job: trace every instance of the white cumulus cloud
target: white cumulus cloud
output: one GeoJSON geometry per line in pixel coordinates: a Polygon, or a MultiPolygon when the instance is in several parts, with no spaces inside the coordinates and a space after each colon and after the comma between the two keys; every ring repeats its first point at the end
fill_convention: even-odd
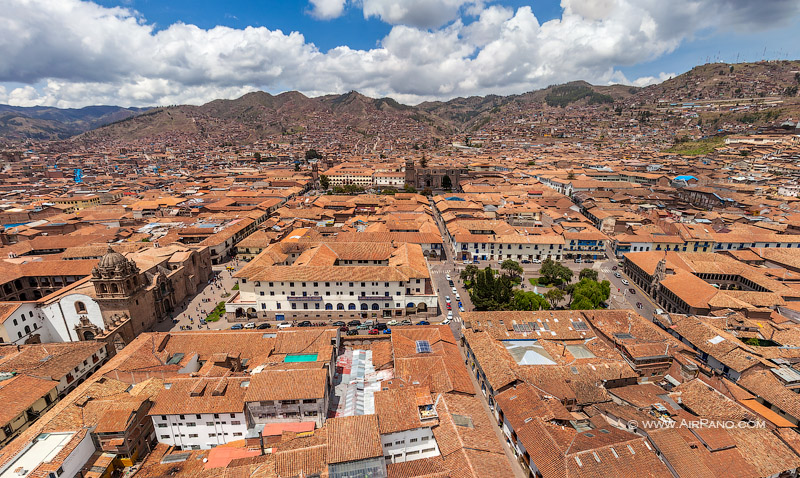
{"type": "Polygon", "coordinates": [[[310,11],[311,15],[320,19],[331,19],[336,18],[342,15],[344,11],[346,0],[309,0],[312,7],[310,11]]]}
{"type": "Polygon", "coordinates": [[[339,93],[354,89],[371,96],[389,96],[406,103],[473,95],[518,93],[580,78],[600,85],[615,82],[643,85],[669,77],[669,73],[627,81],[620,68],[652,60],[673,51],[700,32],[705,35],[719,28],[763,28],[766,24],[789,21],[797,16],[798,1],[777,0],[757,10],[746,0],[562,0],[563,14],[558,18],[540,23],[531,7],[509,8],[502,5],[463,0],[358,0],[315,0],[312,15],[335,17],[351,4],[362,8],[365,16],[375,16],[394,26],[374,49],[355,49],[342,44],[323,53],[300,32],[286,32],[261,27],[204,29],[180,22],[159,30],[132,9],[108,8],[83,0],[3,0],[0,14],[0,85],[0,102],[22,105],[44,104],[65,107],[105,104],[147,106],[183,103],[198,104],[218,98],[232,98],[253,90],[281,91],[295,89],[310,95],[339,93]]]}

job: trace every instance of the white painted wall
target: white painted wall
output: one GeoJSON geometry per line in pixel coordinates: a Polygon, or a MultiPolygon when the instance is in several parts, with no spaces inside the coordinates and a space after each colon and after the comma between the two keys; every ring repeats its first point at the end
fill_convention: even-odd
{"type": "Polygon", "coordinates": [[[429,427],[424,427],[400,432],[381,435],[381,439],[384,457],[388,463],[398,463],[436,456],[440,454],[434,435],[429,427]]]}
{"type": "Polygon", "coordinates": [[[216,414],[192,414],[178,415],[152,416],[157,440],[170,446],[179,446],[183,449],[209,449],[221,444],[244,439],[247,429],[247,424],[244,412],[216,414]]]}

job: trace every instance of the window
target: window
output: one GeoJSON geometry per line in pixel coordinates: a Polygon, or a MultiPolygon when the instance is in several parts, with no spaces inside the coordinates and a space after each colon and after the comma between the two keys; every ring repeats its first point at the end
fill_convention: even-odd
{"type": "Polygon", "coordinates": [[[241,421],[231,421],[231,425],[241,425],[241,421]]]}
{"type": "Polygon", "coordinates": [[[188,427],[196,427],[196,422],[187,422],[186,425],[188,427]]]}
{"type": "Polygon", "coordinates": [[[198,434],[189,434],[188,437],[191,438],[198,438],[198,434]]]}
{"type": "Polygon", "coordinates": [[[236,418],[236,415],[233,413],[231,413],[230,416],[230,418],[236,418]]]}
{"type": "Polygon", "coordinates": [[[179,415],[179,418],[182,420],[186,419],[185,418],[185,416],[183,415],[179,415]]]}
{"type": "Polygon", "coordinates": [[[212,426],[212,427],[214,426],[214,422],[213,421],[211,422],[206,422],[206,426],[212,426]]]}
{"type": "Polygon", "coordinates": [[[168,425],[164,423],[159,423],[157,426],[160,428],[167,428],[168,425]]]}
{"type": "Polygon", "coordinates": [[[87,311],[86,307],[84,303],[80,301],[78,301],[74,303],[76,311],[79,314],[85,314],[87,311]]]}
{"type": "Polygon", "coordinates": [[[419,440],[416,438],[412,438],[408,441],[411,443],[415,443],[419,440]]]}
{"type": "Polygon", "coordinates": [[[313,404],[317,402],[317,400],[315,399],[304,399],[302,402],[302,403],[307,404],[313,404]]]}
{"type": "Polygon", "coordinates": [[[404,444],[405,441],[403,440],[398,440],[400,441],[395,441],[395,445],[399,445],[404,444]]]}
{"type": "Polygon", "coordinates": [[[210,433],[209,432],[208,437],[216,437],[216,433],[210,433]]]}
{"type": "Polygon", "coordinates": [[[233,436],[236,437],[241,437],[243,435],[242,432],[233,432],[233,436]]]}
{"type": "Polygon", "coordinates": [[[171,437],[168,435],[160,435],[160,438],[163,439],[168,439],[171,437]]]}

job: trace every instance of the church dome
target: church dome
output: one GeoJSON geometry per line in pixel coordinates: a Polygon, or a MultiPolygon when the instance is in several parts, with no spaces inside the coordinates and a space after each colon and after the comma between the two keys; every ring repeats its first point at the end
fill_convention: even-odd
{"type": "Polygon", "coordinates": [[[121,254],[113,250],[109,244],[106,254],[101,258],[99,263],[99,267],[105,269],[115,269],[118,265],[126,263],[126,258],[121,254]]]}

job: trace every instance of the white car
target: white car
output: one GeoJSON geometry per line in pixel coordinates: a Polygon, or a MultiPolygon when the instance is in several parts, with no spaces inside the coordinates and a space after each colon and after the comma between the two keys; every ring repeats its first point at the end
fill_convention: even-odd
{"type": "Polygon", "coordinates": [[[463,306],[459,306],[459,311],[463,313],[464,311],[465,313],[465,310],[463,306]]]}
{"type": "Polygon", "coordinates": [[[538,264],[542,263],[541,259],[533,259],[532,258],[531,263],[538,264]]]}
{"type": "Polygon", "coordinates": [[[446,302],[449,303],[451,302],[451,299],[449,295],[445,297],[446,302]]]}
{"type": "Polygon", "coordinates": [[[453,286],[452,291],[455,295],[457,293],[457,289],[454,287],[453,286]]]}
{"type": "Polygon", "coordinates": [[[279,330],[280,329],[291,328],[292,326],[291,324],[287,322],[284,322],[278,325],[279,330]]]}
{"type": "Polygon", "coordinates": [[[444,319],[441,323],[442,325],[446,325],[450,323],[451,322],[451,318],[447,317],[449,318],[444,319]]]}
{"type": "Polygon", "coordinates": [[[447,315],[448,320],[453,318],[453,315],[452,311],[449,311],[447,315]]]}
{"type": "Polygon", "coordinates": [[[625,279],[623,279],[621,280],[622,284],[627,285],[625,286],[629,285],[629,281],[625,279]]]}
{"type": "Polygon", "coordinates": [[[246,323],[244,326],[245,329],[254,329],[256,328],[256,324],[253,322],[248,322],[250,323],[246,323]]]}
{"type": "Polygon", "coordinates": [[[446,280],[450,281],[451,280],[451,276],[448,274],[446,274],[446,280]]]}
{"type": "Polygon", "coordinates": [[[465,260],[464,259],[463,264],[470,264],[473,262],[469,260],[465,260]]]}
{"type": "Polygon", "coordinates": [[[461,297],[459,293],[456,293],[455,296],[457,301],[461,301],[461,297]]]}

